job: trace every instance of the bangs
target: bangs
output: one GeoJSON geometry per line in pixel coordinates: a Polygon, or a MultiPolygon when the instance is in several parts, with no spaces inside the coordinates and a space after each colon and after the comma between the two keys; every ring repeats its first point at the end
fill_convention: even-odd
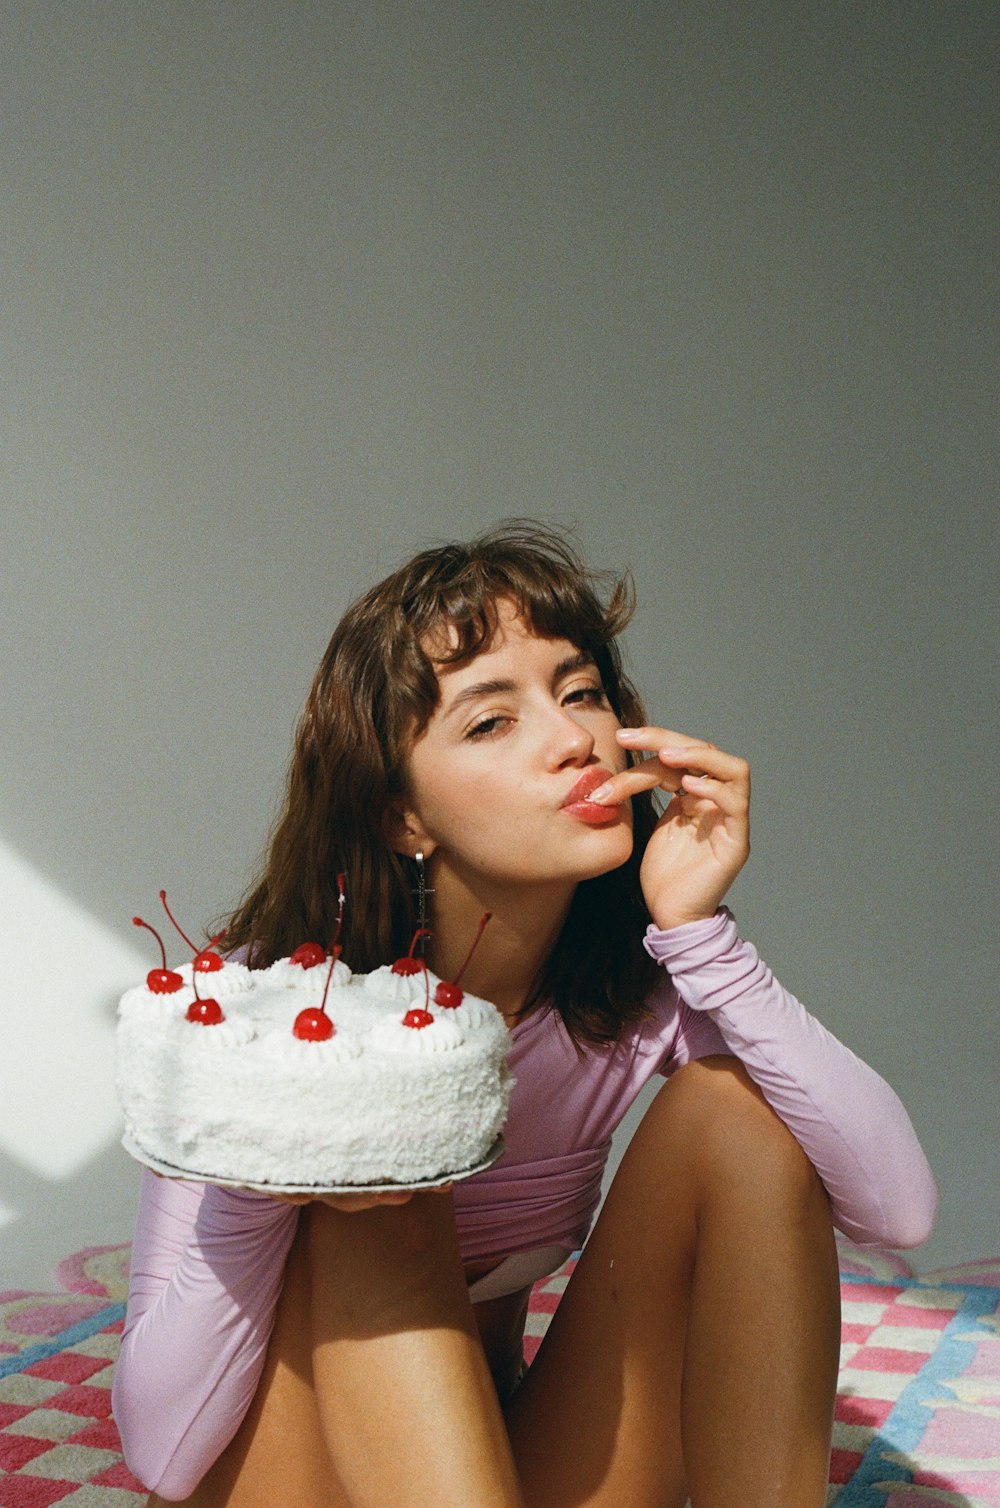
{"type": "Polygon", "coordinates": [[[428,614],[428,627],[421,638],[448,640],[439,651],[435,644],[433,663],[451,666],[466,661],[489,649],[497,632],[500,603],[509,602],[532,633],[542,638],[565,639],[580,649],[595,653],[614,638],[618,630],[596,603],[575,601],[564,595],[557,597],[542,584],[543,590],[532,590],[530,586],[503,581],[477,583],[481,589],[475,597],[467,596],[459,603],[441,603],[436,611],[428,614]]]}
{"type": "Polygon", "coordinates": [[[524,622],[540,637],[564,639],[593,656],[612,707],[621,716],[621,662],[615,640],[633,615],[635,598],[631,577],[589,570],[562,537],[533,523],[521,538],[511,526],[466,545],[453,545],[427,552],[412,563],[397,601],[399,691],[406,687],[406,718],[411,736],[422,732],[441,695],[434,666],[460,664],[487,650],[496,635],[501,601],[511,602],[524,622]]]}

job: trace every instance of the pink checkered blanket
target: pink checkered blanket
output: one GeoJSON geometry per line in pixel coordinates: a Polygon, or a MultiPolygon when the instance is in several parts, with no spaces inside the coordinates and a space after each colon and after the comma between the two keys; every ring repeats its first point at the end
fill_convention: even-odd
{"type": "MultiPolygon", "coordinates": [[[[840,1251],[843,1309],[842,1350],[828,1500],[839,1508],[1000,1508],[1000,1258],[915,1276],[900,1258],[863,1253],[843,1242],[840,1251]]],[[[0,1508],[142,1508],[147,1495],[124,1465],[110,1406],[110,1384],[124,1315],[128,1246],[91,1248],[66,1259],[57,1269],[58,1293],[0,1292],[0,1508]]],[[[576,1263],[572,1257],[558,1274],[534,1286],[524,1350],[533,1359],[576,1263]]]]}

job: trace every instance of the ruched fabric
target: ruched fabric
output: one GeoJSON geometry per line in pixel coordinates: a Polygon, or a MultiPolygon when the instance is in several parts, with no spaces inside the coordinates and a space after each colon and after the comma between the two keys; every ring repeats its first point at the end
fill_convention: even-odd
{"type": "Polygon", "coordinates": [[[610,1139],[600,1146],[517,1164],[504,1159],[469,1181],[455,1186],[457,1220],[463,1259],[469,1261],[560,1243],[571,1251],[583,1245],[600,1200],[602,1179],[610,1147],[610,1139]]]}

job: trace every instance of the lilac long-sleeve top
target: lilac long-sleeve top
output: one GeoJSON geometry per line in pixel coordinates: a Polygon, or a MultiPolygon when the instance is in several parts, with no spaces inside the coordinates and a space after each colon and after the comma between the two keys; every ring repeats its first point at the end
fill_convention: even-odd
{"type": "MultiPolygon", "coordinates": [[[[614,1046],[576,1049],[556,1011],[539,1007],[512,1028],[509,1061],[515,1080],[505,1132],[506,1152],[493,1167],[453,1187],[462,1259],[507,1258],[519,1275],[509,1287],[558,1265],[561,1256],[582,1246],[596,1213],[612,1133],[641,1088],[653,1075],[669,1076],[690,1061],[713,1054],[736,1055],[809,1156],[827,1189],[836,1226],[860,1245],[916,1246],[930,1234],[937,1206],[936,1184],[903,1106],[886,1082],[823,1027],[779,984],[723,906],[713,918],[664,931],[649,926],[643,945],[668,971],[649,999],[652,1018],[628,1029],[614,1046]],[[531,1253],[544,1252],[541,1270],[531,1271],[531,1253]]],[[[235,1434],[258,1387],[299,1209],[262,1195],[187,1181],[159,1179],[144,1169],[131,1269],[128,1311],[113,1387],[113,1409],[130,1469],[168,1501],[187,1497],[235,1434]]]]}

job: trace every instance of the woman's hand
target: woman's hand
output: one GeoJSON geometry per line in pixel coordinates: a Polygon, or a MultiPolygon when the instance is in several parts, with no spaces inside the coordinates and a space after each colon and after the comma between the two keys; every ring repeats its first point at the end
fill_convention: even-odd
{"type": "MultiPolygon", "coordinates": [[[[414,1190],[397,1189],[383,1193],[377,1192],[337,1195],[328,1195],[269,1193],[268,1197],[291,1204],[300,1205],[312,1202],[321,1202],[344,1212],[354,1212],[380,1205],[398,1205],[408,1202],[413,1196],[414,1190]]],[[[453,1183],[449,1182],[420,1191],[431,1193],[446,1193],[452,1189],[453,1183]]],[[[261,1192],[260,1186],[256,1186],[251,1192],[261,1192]]],[[[157,1178],[166,1176],[152,1170],[157,1178]]]]}
{"type": "MultiPolygon", "coordinates": [[[[296,1194],[273,1194],[269,1196],[283,1202],[300,1205],[312,1202],[320,1202],[343,1212],[355,1212],[381,1205],[401,1205],[412,1199],[414,1190],[394,1190],[383,1192],[369,1192],[354,1194],[311,1195],[306,1193],[296,1194]]],[[[450,1183],[419,1191],[421,1192],[446,1193],[454,1186],[450,1183]]]]}
{"type": "Polygon", "coordinates": [[[621,746],[653,757],[613,777],[601,790],[609,792],[602,804],[624,800],[642,791],[658,787],[671,792],[671,799],[652,834],[641,862],[640,879],[646,904],[655,925],[664,929],[713,916],[749,854],[750,771],[747,761],[720,751],[714,744],[656,727],[622,728],[615,734],[621,746]]]}

